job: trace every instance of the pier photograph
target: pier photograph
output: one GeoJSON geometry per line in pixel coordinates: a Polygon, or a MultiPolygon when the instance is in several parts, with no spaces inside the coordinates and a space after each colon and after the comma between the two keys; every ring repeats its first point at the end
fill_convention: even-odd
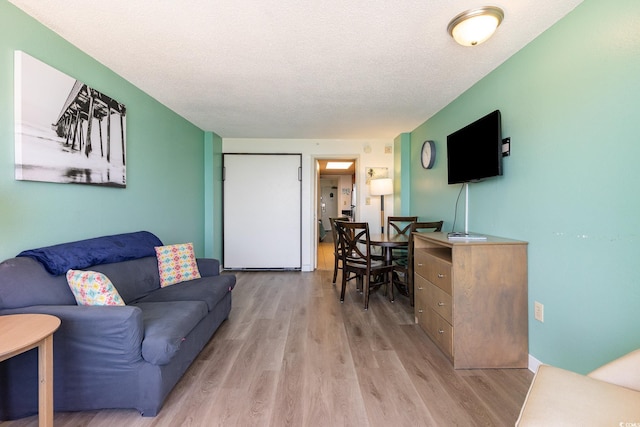
{"type": "Polygon", "coordinates": [[[126,184],[126,107],[112,98],[21,51],[15,51],[15,178],[19,180],[85,184],[125,188],[126,184]]]}

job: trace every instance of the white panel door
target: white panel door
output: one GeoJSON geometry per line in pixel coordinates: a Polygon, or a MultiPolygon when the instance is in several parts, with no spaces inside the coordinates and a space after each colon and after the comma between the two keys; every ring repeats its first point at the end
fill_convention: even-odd
{"type": "Polygon", "coordinates": [[[301,154],[223,154],[224,179],[223,184],[223,264],[225,269],[301,269],[301,154]]]}

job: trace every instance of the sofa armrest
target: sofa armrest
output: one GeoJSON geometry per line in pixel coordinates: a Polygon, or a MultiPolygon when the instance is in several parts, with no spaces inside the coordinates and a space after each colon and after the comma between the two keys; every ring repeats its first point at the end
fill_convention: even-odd
{"type": "Polygon", "coordinates": [[[197,261],[198,269],[202,277],[215,276],[219,275],[220,271],[220,265],[219,260],[211,258],[198,258],[197,261]]]}
{"type": "Polygon", "coordinates": [[[538,370],[531,385],[515,426],[558,426],[562,425],[589,426],[617,426],[626,423],[634,423],[640,420],[640,392],[632,390],[552,366],[542,365],[538,370]]]}
{"type": "Polygon", "coordinates": [[[588,374],[589,377],[628,388],[638,391],[640,391],[640,348],[627,354],[611,362],[604,365],[588,374]]]}
{"type": "Polygon", "coordinates": [[[14,309],[2,310],[2,314],[37,313],[53,315],[61,319],[61,326],[54,334],[55,356],[65,359],[74,359],[81,356],[83,360],[92,360],[99,364],[103,364],[107,366],[111,363],[120,365],[124,362],[134,362],[141,359],[141,345],[144,334],[143,317],[140,308],[132,306],[85,306],[63,305],[41,305],[14,309]],[[65,344],[56,346],[56,342],[65,344]]]}

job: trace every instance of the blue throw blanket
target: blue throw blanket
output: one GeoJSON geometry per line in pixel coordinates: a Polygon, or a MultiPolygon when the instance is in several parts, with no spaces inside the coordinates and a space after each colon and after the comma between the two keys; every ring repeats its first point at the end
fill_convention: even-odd
{"type": "Polygon", "coordinates": [[[21,257],[30,257],[40,262],[48,272],[54,275],[64,274],[70,269],[82,269],[94,265],[111,263],[141,258],[155,255],[155,246],[162,246],[162,242],[152,233],[145,231],[136,232],[95,238],[24,251],[16,256],[21,257]]]}

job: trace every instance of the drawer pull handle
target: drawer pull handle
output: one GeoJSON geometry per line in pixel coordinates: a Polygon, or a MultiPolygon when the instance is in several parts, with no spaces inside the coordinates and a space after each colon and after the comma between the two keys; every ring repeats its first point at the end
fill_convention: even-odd
{"type": "Polygon", "coordinates": [[[438,273],[438,278],[444,278],[445,277],[444,274],[440,273],[438,273]]]}
{"type": "Polygon", "coordinates": [[[443,302],[438,302],[438,304],[436,304],[440,307],[442,307],[446,304],[443,302]]]}
{"type": "Polygon", "coordinates": [[[419,285],[418,290],[423,290],[424,288],[420,286],[419,285]]]}
{"type": "Polygon", "coordinates": [[[439,329],[438,332],[440,334],[444,334],[444,330],[443,329],[439,329]]]}
{"type": "Polygon", "coordinates": [[[421,267],[424,265],[422,263],[418,263],[418,266],[421,267]]]}
{"type": "Polygon", "coordinates": [[[418,310],[419,313],[423,313],[423,310],[421,309],[418,310]]]}

